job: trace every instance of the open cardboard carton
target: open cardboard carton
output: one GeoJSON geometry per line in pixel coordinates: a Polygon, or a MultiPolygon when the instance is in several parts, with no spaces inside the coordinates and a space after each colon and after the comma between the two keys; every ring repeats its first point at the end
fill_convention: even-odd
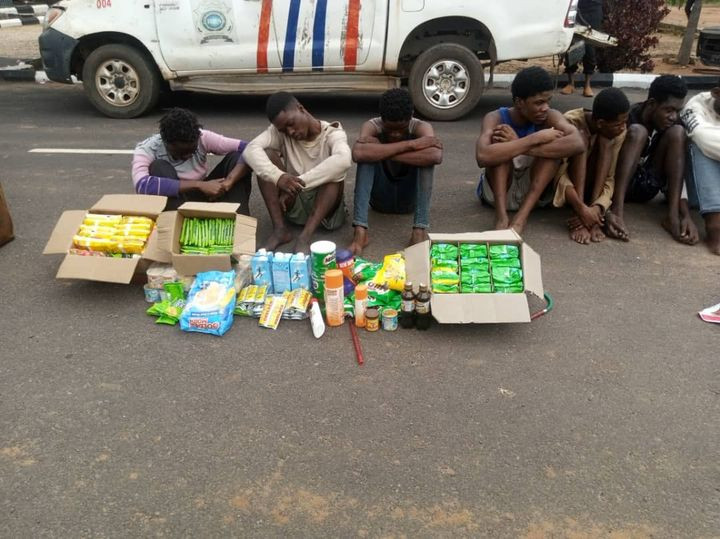
{"type": "MultiPolygon", "coordinates": [[[[542,299],[544,295],[541,272],[541,263],[539,255],[528,246],[513,229],[475,233],[443,234],[429,234],[430,240],[408,247],[405,252],[407,279],[417,285],[422,282],[430,285],[430,248],[433,243],[449,243],[458,245],[463,243],[507,244],[518,245],[523,272],[524,290],[542,299]]],[[[434,318],[441,323],[507,323],[530,322],[531,313],[526,293],[495,293],[493,294],[432,294],[431,311],[434,318]]]]}
{"type": "Polygon", "coordinates": [[[257,219],[236,213],[240,204],[223,203],[186,202],[175,211],[161,213],[157,221],[158,246],[164,252],[158,261],[172,264],[178,275],[190,276],[205,271],[230,271],[232,267],[232,258],[239,259],[242,254],[253,255],[256,250],[256,237],[257,219]],[[181,254],[179,241],[184,219],[193,218],[218,218],[235,219],[234,236],[232,254],[202,255],[181,254]]]}
{"type": "Polygon", "coordinates": [[[78,279],[125,284],[130,283],[136,271],[143,271],[150,260],[155,260],[162,255],[157,246],[157,228],[151,233],[142,256],[130,258],[118,258],[70,254],[69,250],[73,247],[73,237],[79,229],[87,213],[108,214],[118,214],[126,216],[143,216],[156,220],[166,206],[167,198],[163,196],[145,195],[114,194],[104,196],[88,210],[70,210],[63,213],[58,221],[42,254],[66,254],[55,277],[61,279],[78,279]]]}

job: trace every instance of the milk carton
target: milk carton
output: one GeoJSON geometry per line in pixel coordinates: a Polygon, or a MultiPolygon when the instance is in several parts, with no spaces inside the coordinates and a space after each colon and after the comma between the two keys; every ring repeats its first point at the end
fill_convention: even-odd
{"type": "Polygon", "coordinates": [[[290,262],[291,288],[293,290],[297,288],[301,288],[311,291],[311,278],[310,257],[301,252],[294,255],[293,256],[290,262]]]}
{"type": "Polygon", "coordinates": [[[257,285],[268,285],[267,293],[273,293],[273,280],[272,269],[273,253],[269,252],[264,249],[261,249],[256,252],[251,261],[251,266],[253,274],[253,282],[257,285]]]}
{"type": "Polygon", "coordinates": [[[272,260],[272,275],[274,294],[281,294],[291,289],[290,274],[290,268],[291,254],[287,253],[275,253],[275,254],[272,260]]]}

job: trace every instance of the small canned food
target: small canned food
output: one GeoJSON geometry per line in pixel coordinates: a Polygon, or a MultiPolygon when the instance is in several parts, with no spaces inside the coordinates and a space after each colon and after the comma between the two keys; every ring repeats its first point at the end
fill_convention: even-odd
{"type": "Polygon", "coordinates": [[[379,312],[377,308],[368,308],[365,313],[366,325],[366,330],[371,332],[378,331],[379,327],[379,312]]]}
{"type": "Polygon", "coordinates": [[[398,326],[398,312],[394,309],[384,309],[382,316],[382,323],[384,331],[393,331],[397,330],[398,326]]]}
{"type": "Polygon", "coordinates": [[[156,303],[161,301],[160,296],[160,290],[156,288],[152,288],[151,286],[147,284],[143,286],[145,297],[146,302],[152,303],[156,303]]]}

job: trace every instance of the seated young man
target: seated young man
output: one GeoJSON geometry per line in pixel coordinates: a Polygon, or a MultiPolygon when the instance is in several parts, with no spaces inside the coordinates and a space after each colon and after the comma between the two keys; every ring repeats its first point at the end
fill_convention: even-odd
{"type": "Polygon", "coordinates": [[[346,212],[343,199],[344,180],[352,162],[351,153],[345,132],[339,122],[331,123],[315,119],[290,93],[278,92],[267,99],[266,112],[271,124],[266,130],[249,143],[244,153],[244,158],[258,176],[258,184],[272,221],[273,231],[263,247],[274,251],[278,246],[290,242],[293,237],[285,221],[304,226],[293,247],[294,252],[309,252],[309,245],[315,231],[320,224],[328,230],[334,230],[343,225],[346,212]]]}
{"type": "Polygon", "coordinates": [[[706,242],[711,252],[720,256],[720,80],[717,85],[708,92],[700,93],[689,100],[682,114],[682,120],[686,127],[690,142],[688,152],[688,172],[687,179],[691,202],[698,208],[705,221],[706,233],[706,242]]]}
{"type": "Polygon", "coordinates": [[[563,116],[578,129],[586,143],[585,151],[564,161],[558,172],[555,196],[553,203],[557,208],[568,203],[576,213],[568,222],[571,239],[581,244],[604,241],[605,236],[602,230],[604,215],[611,203],[614,189],[617,158],[623,143],[630,104],[624,93],[616,88],[606,88],[600,92],[594,100],[592,111],[580,108],[568,111],[563,116]]]}
{"type": "Polygon", "coordinates": [[[432,192],[434,165],[442,163],[442,143],[435,137],[432,125],[413,117],[414,107],[409,93],[404,89],[397,88],[386,91],[380,98],[379,107],[380,116],[363,123],[359,137],[352,149],[353,160],[358,163],[356,177],[354,204],[354,237],[349,249],[355,254],[360,254],[369,243],[368,224],[369,206],[382,213],[401,214],[414,212],[413,228],[409,244],[415,244],[428,239],[430,201],[432,192]]]}
{"type": "Polygon", "coordinates": [[[478,165],[486,168],[478,186],[478,194],[483,201],[495,207],[496,217],[495,229],[512,227],[518,233],[522,233],[530,213],[536,205],[548,205],[552,199],[552,192],[547,199],[543,196],[556,174],[561,160],[585,151],[585,145],[579,132],[559,111],[549,108],[554,84],[548,72],[539,67],[530,67],[519,71],[511,86],[513,107],[503,107],[486,115],[483,120],[482,132],[476,143],[476,157],[478,165]],[[518,210],[511,222],[507,210],[518,210]]]}
{"type": "Polygon", "coordinates": [[[240,203],[239,213],[249,215],[249,199],[251,191],[251,170],[245,163],[241,155],[247,143],[241,140],[225,137],[202,128],[194,114],[186,109],[174,108],[164,115],[159,122],[160,132],[139,143],[135,148],[132,164],[132,179],[137,194],[163,195],[169,197],[167,209],[175,209],[185,201],[218,201],[240,203]],[[207,154],[225,155],[224,159],[208,174],[207,154]]]}
{"type": "Polygon", "coordinates": [[[686,138],[684,127],[679,123],[679,117],[687,92],[687,86],[681,78],[673,75],[662,75],[651,83],[647,100],[631,106],[626,137],[618,158],[615,188],[611,207],[606,214],[606,233],[611,237],[625,241],[629,241],[629,233],[624,220],[624,202],[649,202],[661,191],[666,195],[668,203],[668,215],[661,223],[677,242],[694,245],[698,240],[698,233],[690,215],[687,199],[684,193],[684,177],[686,138]]]}

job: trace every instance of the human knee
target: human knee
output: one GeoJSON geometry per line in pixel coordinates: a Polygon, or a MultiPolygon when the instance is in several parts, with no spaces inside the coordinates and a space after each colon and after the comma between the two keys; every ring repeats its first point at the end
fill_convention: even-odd
{"type": "Polygon", "coordinates": [[[667,129],[664,134],[663,137],[667,138],[668,142],[673,145],[679,145],[684,147],[686,143],[687,139],[686,133],[684,127],[681,125],[674,125],[667,129]]]}
{"type": "Polygon", "coordinates": [[[648,135],[648,131],[643,125],[639,124],[631,124],[627,129],[625,141],[626,145],[628,143],[646,142],[648,135]]]}

